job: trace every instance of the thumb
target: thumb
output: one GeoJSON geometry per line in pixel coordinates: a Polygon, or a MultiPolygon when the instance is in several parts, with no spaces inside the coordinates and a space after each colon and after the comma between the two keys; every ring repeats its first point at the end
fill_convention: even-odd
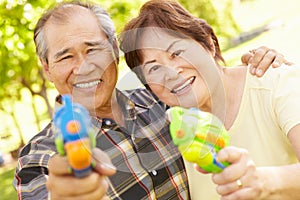
{"type": "Polygon", "coordinates": [[[112,164],[111,160],[108,155],[104,152],[97,148],[95,148],[92,150],[93,156],[93,158],[95,162],[94,170],[99,173],[99,174],[104,175],[110,176],[116,173],[116,167],[112,164]]]}
{"type": "Polygon", "coordinates": [[[238,161],[247,150],[241,148],[230,146],[229,146],[222,149],[218,152],[217,159],[218,162],[225,162],[234,163],[238,161]]]}

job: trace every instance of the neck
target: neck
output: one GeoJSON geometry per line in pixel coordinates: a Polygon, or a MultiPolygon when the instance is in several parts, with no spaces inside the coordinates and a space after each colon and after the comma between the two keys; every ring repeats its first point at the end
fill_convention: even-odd
{"type": "Polygon", "coordinates": [[[247,70],[247,67],[243,66],[238,66],[240,67],[229,67],[223,68],[223,72],[222,70],[223,75],[223,79],[225,98],[223,102],[226,102],[224,103],[220,103],[224,105],[222,106],[217,107],[217,112],[220,116],[216,115],[221,118],[224,122],[224,126],[225,124],[226,129],[230,129],[234,122],[238,114],[240,107],[244,90],[245,83],[247,70]]]}
{"type": "Polygon", "coordinates": [[[243,66],[239,67],[225,67],[221,69],[219,74],[220,78],[219,82],[215,80],[212,83],[213,87],[209,89],[211,90],[210,99],[206,102],[208,102],[204,110],[203,108],[200,109],[205,111],[210,112],[219,118],[224,124],[224,125],[228,131],[233,124],[237,116],[240,106],[243,94],[246,77],[247,67],[243,66]]]}
{"type": "Polygon", "coordinates": [[[100,118],[108,118],[112,119],[118,124],[123,126],[125,123],[124,124],[123,114],[121,110],[120,106],[118,103],[116,95],[116,90],[114,90],[113,94],[112,92],[112,97],[108,103],[107,101],[107,103],[96,110],[96,114],[95,115],[100,118]]]}

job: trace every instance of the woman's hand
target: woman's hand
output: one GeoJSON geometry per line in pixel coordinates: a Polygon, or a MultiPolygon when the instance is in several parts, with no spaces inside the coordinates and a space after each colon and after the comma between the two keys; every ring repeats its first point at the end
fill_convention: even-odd
{"type": "Polygon", "coordinates": [[[263,46],[260,47],[254,50],[251,50],[243,55],[241,58],[242,63],[247,65],[250,64],[250,73],[259,77],[263,76],[263,75],[271,65],[273,67],[275,68],[280,66],[283,64],[290,65],[294,64],[285,59],[283,55],[284,54],[278,53],[276,50],[263,46]]]}
{"type": "Polygon", "coordinates": [[[57,199],[61,200],[66,199],[97,199],[97,200],[106,198],[105,194],[107,189],[108,189],[107,176],[113,175],[116,171],[116,169],[111,163],[110,159],[105,153],[100,150],[95,148],[93,151],[93,157],[96,164],[93,172],[89,176],[82,178],[77,178],[70,172],[68,163],[67,158],[57,155],[53,156],[49,161],[49,176],[46,185],[50,195],[51,199],[57,199]]]}
{"type": "Polygon", "coordinates": [[[251,159],[247,150],[235,147],[226,147],[218,152],[218,161],[222,162],[225,161],[232,163],[221,172],[222,173],[212,174],[212,180],[217,186],[216,191],[222,196],[222,200],[237,199],[249,199],[254,200],[265,199],[268,193],[266,186],[265,188],[264,176],[262,176],[262,170],[256,168],[255,164],[252,159],[251,159]]]}

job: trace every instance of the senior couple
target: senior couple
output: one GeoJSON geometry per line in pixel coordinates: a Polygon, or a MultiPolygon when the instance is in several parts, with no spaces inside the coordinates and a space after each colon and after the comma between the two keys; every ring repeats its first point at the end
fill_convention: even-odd
{"type": "Polygon", "coordinates": [[[115,88],[118,76],[119,51],[113,22],[104,9],[98,5],[75,2],[62,3],[43,15],[37,23],[34,33],[37,54],[47,77],[55,86],[59,94],[56,101],[59,105],[61,101],[61,95],[72,94],[72,100],[85,106],[91,115],[96,139],[96,146],[93,150],[93,159],[95,163],[92,174],[83,178],[76,178],[69,169],[67,158],[57,155],[51,121],[46,128],[32,138],[20,153],[15,175],[14,184],[20,199],[205,199],[273,199],[299,199],[300,157],[300,125],[300,108],[297,103],[300,99],[300,91],[294,87],[300,83],[300,69],[296,66],[279,66],[288,63],[281,54],[265,47],[261,47],[242,56],[243,66],[225,67],[216,35],[211,27],[204,20],[194,17],[175,1],[165,0],[150,0],[141,7],[139,15],[128,22],[120,36],[120,46],[125,55],[126,62],[146,87],[122,92],[115,88]],[[195,107],[215,115],[222,120],[231,137],[231,146],[220,151],[217,158],[221,161],[226,161],[231,164],[219,174],[205,174],[198,168],[183,160],[171,139],[169,132],[169,123],[165,116],[166,109],[177,105],[188,108],[195,107]]]}

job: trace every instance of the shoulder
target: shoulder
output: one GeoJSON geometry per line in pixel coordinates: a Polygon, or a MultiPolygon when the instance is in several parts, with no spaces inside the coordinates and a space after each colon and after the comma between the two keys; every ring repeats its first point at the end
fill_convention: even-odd
{"type": "Polygon", "coordinates": [[[294,89],[296,85],[292,85],[295,84],[300,83],[300,65],[287,66],[283,65],[283,66],[276,68],[272,68],[270,67],[263,76],[259,78],[250,74],[248,71],[248,75],[249,85],[251,87],[257,88],[268,89],[280,89],[287,88],[293,86],[294,89]]]}
{"type": "Polygon", "coordinates": [[[36,135],[29,141],[27,145],[24,146],[20,152],[16,169],[14,180],[14,185],[21,195],[35,195],[37,191],[41,191],[42,187],[44,192],[46,178],[45,174],[48,174],[47,168],[50,157],[56,153],[56,148],[54,142],[54,136],[51,130],[51,122],[41,132],[36,135]]]}
{"type": "Polygon", "coordinates": [[[155,105],[159,105],[163,107],[165,106],[152,92],[144,88],[137,88],[139,89],[125,90],[121,92],[128,97],[136,106],[145,107],[152,107],[155,105]]]}
{"type": "Polygon", "coordinates": [[[275,74],[272,76],[274,80],[272,81],[274,85],[275,85],[278,92],[290,90],[288,91],[295,91],[295,92],[299,91],[298,85],[299,87],[300,83],[300,65],[294,65],[292,66],[284,66],[274,69],[272,69],[272,73],[275,74]]]}
{"type": "Polygon", "coordinates": [[[144,125],[147,124],[149,125],[150,123],[155,122],[158,120],[162,120],[163,121],[165,113],[167,106],[156,97],[152,92],[148,90],[143,88],[138,88],[140,89],[129,90],[123,91],[123,95],[124,93],[130,100],[134,105],[135,112],[136,112],[139,118],[144,120],[145,121],[144,125]]]}
{"type": "Polygon", "coordinates": [[[49,123],[42,131],[37,134],[32,138],[30,140],[27,145],[24,146],[21,151],[19,157],[22,157],[29,154],[33,153],[37,154],[40,152],[47,152],[51,154],[51,155],[55,153],[56,151],[56,149],[54,141],[55,140],[54,137],[55,137],[51,129],[52,125],[52,123],[49,123]]]}

